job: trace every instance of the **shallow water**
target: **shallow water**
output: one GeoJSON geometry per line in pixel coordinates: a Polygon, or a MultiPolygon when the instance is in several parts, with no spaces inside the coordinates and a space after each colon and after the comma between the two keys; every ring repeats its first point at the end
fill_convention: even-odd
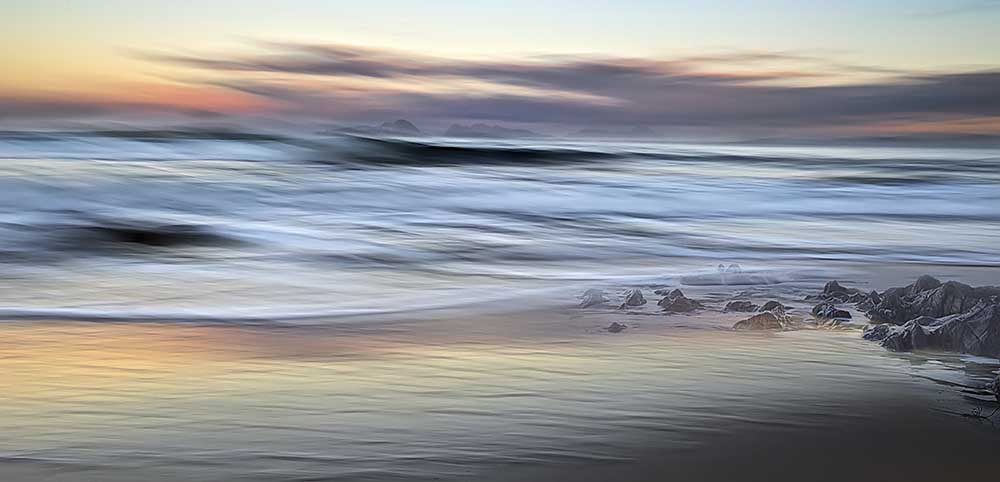
{"type": "MultiPolygon", "coordinates": [[[[129,475],[170,480],[464,480],[505,476],[520,470],[528,481],[532,470],[554,470],[564,476],[593,469],[649,466],[649,475],[664,476],[657,462],[701,457],[744,435],[775,441],[808,433],[820,445],[835,437],[861,444],[870,427],[903,424],[948,433],[938,448],[1000,442],[1000,432],[988,422],[961,417],[989,404],[948,383],[981,385],[997,362],[942,355],[893,355],[860,340],[856,332],[805,331],[776,334],[736,333],[700,327],[692,318],[687,329],[649,319],[616,336],[602,331],[596,320],[570,313],[545,317],[400,322],[378,328],[339,327],[249,328],[163,324],[26,323],[3,327],[2,431],[0,472],[27,474],[24,481],[59,476],[53,480],[128,480],[129,475]]],[[[897,438],[882,448],[886,457],[906,450],[914,441],[897,438]]],[[[758,461],[760,471],[785,462],[773,454],[758,461]]],[[[955,465],[964,455],[940,458],[941,466],[955,465]]]]}

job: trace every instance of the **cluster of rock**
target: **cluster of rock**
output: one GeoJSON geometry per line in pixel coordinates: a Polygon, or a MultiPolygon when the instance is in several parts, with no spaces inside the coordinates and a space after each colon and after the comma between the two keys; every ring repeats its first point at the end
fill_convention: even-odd
{"type": "MultiPolygon", "coordinates": [[[[860,310],[864,311],[873,324],[865,328],[863,338],[879,342],[883,347],[895,351],[906,351],[925,348],[932,348],[985,356],[1000,357],[1000,287],[975,287],[952,281],[943,283],[931,276],[922,276],[913,283],[904,287],[891,288],[880,294],[876,292],[868,294],[835,285],[834,290],[839,293],[837,301],[852,302],[860,310]]],[[[829,295],[826,288],[819,298],[829,295]]]]}
{"type": "MultiPolygon", "coordinates": [[[[661,288],[653,293],[664,297],[656,303],[664,311],[670,313],[688,313],[704,308],[703,304],[695,300],[686,297],[680,289],[667,290],[661,288]]],[[[610,301],[605,292],[598,289],[588,289],[581,297],[579,308],[587,308],[604,305],[610,301]]],[[[632,288],[625,291],[622,301],[617,309],[626,309],[644,305],[648,302],[639,288],[632,288]]]]}
{"type": "MultiPolygon", "coordinates": [[[[1000,287],[975,287],[952,281],[943,283],[931,276],[922,276],[910,285],[888,289],[881,293],[874,291],[868,292],[843,286],[838,281],[829,281],[821,292],[806,299],[817,302],[810,312],[818,326],[839,326],[852,320],[851,312],[842,308],[843,304],[851,304],[870,319],[871,323],[863,330],[864,339],[878,342],[885,348],[896,351],[932,348],[1000,358],[1000,287]]],[[[786,330],[800,327],[804,324],[787,313],[787,308],[777,301],[769,301],[760,307],[749,300],[732,300],[724,307],[726,312],[754,313],[750,317],[736,323],[733,328],[739,330],[786,330]]],[[[701,302],[686,297],[680,289],[661,289],[654,292],[663,297],[656,303],[665,313],[689,313],[705,307],[701,302]]],[[[610,301],[602,290],[590,289],[581,296],[580,307],[585,308],[602,305],[610,301]]],[[[625,291],[619,309],[642,306],[648,303],[640,289],[634,288],[625,291]]],[[[627,326],[616,322],[607,327],[607,331],[615,333],[623,331],[627,326]]],[[[1000,391],[1000,379],[991,388],[1000,391]]]]}

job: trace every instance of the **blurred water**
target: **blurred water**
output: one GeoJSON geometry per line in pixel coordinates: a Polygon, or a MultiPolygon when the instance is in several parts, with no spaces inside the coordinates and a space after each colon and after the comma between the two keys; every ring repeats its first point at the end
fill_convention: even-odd
{"type": "Polygon", "coordinates": [[[971,414],[996,407],[982,392],[998,361],[934,353],[892,354],[848,331],[811,330],[763,334],[728,331],[739,315],[718,310],[737,291],[756,300],[779,299],[798,315],[809,311],[802,299],[835,275],[864,289],[904,284],[923,272],[976,284],[996,283],[1000,252],[1000,152],[983,150],[706,146],[623,143],[493,142],[108,132],[102,133],[0,134],[0,480],[51,482],[105,481],[668,480],[966,480],[995,470],[996,426],[971,414]],[[626,313],[607,307],[582,311],[573,307],[584,288],[658,287],[685,284],[686,293],[710,305],[700,316],[664,316],[652,303],[626,313]],[[774,283],[764,286],[706,286],[719,264],[737,262],[774,283]],[[613,319],[630,327],[617,336],[602,330],[613,319]]]}
{"type": "Polygon", "coordinates": [[[403,141],[341,138],[298,139],[205,134],[118,133],[5,135],[0,140],[0,311],[6,317],[31,316],[211,318],[287,318],[396,311],[514,299],[620,278],[667,279],[733,261],[763,269],[816,268],[830,261],[997,265],[1000,258],[1000,152],[985,150],[873,148],[763,147],[541,142],[403,141]]]}

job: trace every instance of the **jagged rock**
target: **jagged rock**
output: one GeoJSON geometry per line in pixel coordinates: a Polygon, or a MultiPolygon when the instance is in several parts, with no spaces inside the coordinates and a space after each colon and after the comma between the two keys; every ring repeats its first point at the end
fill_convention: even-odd
{"type": "Polygon", "coordinates": [[[898,352],[924,348],[928,347],[930,338],[926,329],[915,320],[898,327],[891,327],[888,335],[881,341],[881,345],[889,350],[898,352]]]}
{"type": "Polygon", "coordinates": [[[697,301],[688,298],[678,289],[674,289],[656,304],[668,312],[691,312],[703,308],[703,305],[697,301]]]}
{"type": "Polygon", "coordinates": [[[869,297],[861,290],[854,288],[847,288],[842,286],[835,280],[829,282],[825,285],[823,290],[820,294],[807,297],[807,300],[817,301],[815,300],[844,303],[858,303],[863,301],[869,297]]]}
{"type": "Polygon", "coordinates": [[[872,326],[865,329],[864,338],[873,341],[881,341],[882,346],[894,351],[905,351],[924,348],[932,348],[983,356],[1000,357],[1000,304],[994,299],[988,302],[981,302],[966,313],[936,318],[925,316],[918,317],[907,322],[901,326],[885,324],[872,326]]]}
{"type": "Polygon", "coordinates": [[[942,283],[934,277],[927,275],[922,275],[912,284],[904,288],[905,294],[907,296],[913,296],[922,292],[940,287],[942,283]]]}
{"type": "Polygon", "coordinates": [[[640,306],[646,304],[646,300],[642,294],[641,290],[633,288],[626,291],[623,302],[619,307],[619,309],[624,309],[628,307],[635,306],[640,306]]]}
{"type": "Polygon", "coordinates": [[[967,312],[960,315],[936,320],[937,326],[932,329],[931,344],[936,348],[983,356],[1000,357],[1000,303],[993,299],[989,302],[981,302],[967,312]]]}
{"type": "Polygon", "coordinates": [[[732,327],[737,330],[784,330],[791,326],[793,320],[780,309],[762,312],[740,321],[732,327]]]}
{"type": "Polygon", "coordinates": [[[725,312],[752,312],[757,310],[758,306],[747,300],[735,300],[728,302],[724,309],[725,312]]]}
{"type": "Polygon", "coordinates": [[[980,302],[1000,295],[1000,287],[975,287],[952,281],[941,284],[931,277],[922,277],[916,282],[904,288],[892,288],[884,292],[879,303],[867,313],[870,319],[876,323],[902,324],[920,316],[940,317],[964,313],[970,310],[980,302]]]}
{"type": "Polygon", "coordinates": [[[607,327],[606,328],[607,331],[613,333],[618,333],[626,329],[627,329],[627,325],[621,324],[617,322],[613,322],[607,327]]]}
{"type": "Polygon", "coordinates": [[[889,336],[896,328],[894,325],[884,324],[871,324],[865,326],[863,330],[863,338],[866,340],[880,342],[889,336]]]}
{"type": "Polygon", "coordinates": [[[857,303],[856,304],[856,308],[861,311],[866,312],[871,310],[881,302],[881,296],[874,290],[869,293],[865,299],[857,303]]]}
{"type": "Polygon", "coordinates": [[[852,319],[851,314],[845,310],[839,309],[832,303],[825,302],[815,305],[811,311],[811,312],[814,317],[822,321],[840,319],[852,319]]]}
{"type": "Polygon", "coordinates": [[[580,308],[585,308],[602,305],[608,301],[603,290],[595,289],[588,289],[581,297],[581,301],[579,305],[580,308]]]}
{"type": "Polygon", "coordinates": [[[771,311],[776,309],[787,310],[787,307],[779,302],[774,300],[770,300],[758,309],[758,311],[771,311]]]}

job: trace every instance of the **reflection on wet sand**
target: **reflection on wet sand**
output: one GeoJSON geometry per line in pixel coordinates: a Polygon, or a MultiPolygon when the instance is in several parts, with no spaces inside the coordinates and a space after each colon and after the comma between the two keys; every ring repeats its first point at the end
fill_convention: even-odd
{"type": "Polygon", "coordinates": [[[989,360],[920,354],[894,355],[861,340],[857,332],[816,330],[763,334],[671,327],[649,317],[629,320],[630,329],[616,335],[601,330],[602,317],[562,313],[315,327],[37,322],[5,325],[0,347],[3,358],[0,427],[6,436],[0,443],[4,480],[134,480],[253,480],[544,480],[557,475],[582,480],[659,480],[672,476],[721,480],[740,474],[764,477],[880,476],[929,476],[927,461],[955,476],[975,474],[987,462],[979,455],[1000,440],[1000,432],[988,422],[961,416],[988,402],[960,387],[978,385],[996,366],[989,360]]]}

